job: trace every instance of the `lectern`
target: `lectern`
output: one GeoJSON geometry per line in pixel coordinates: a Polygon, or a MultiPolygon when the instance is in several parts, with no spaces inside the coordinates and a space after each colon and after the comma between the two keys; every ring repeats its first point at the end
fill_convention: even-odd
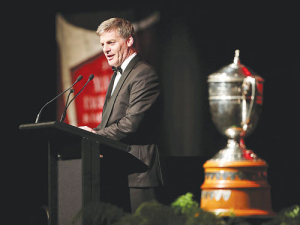
{"type": "Polygon", "coordinates": [[[53,121],[55,122],[50,122],[20,125],[19,129],[29,134],[29,137],[42,139],[48,143],[48,196],[49,218],[49,225],[56,225],[60,223],[58,218],[59,212],[58,201],[58,165],[59,161],[65,161],[77,159],[81,159],[82,197],[81,203],[82,213],[82,225],[93,224],[91,216],[86,214],[84,209],[90,204],[100,201],[100,154],[106,157],[120,157],[124,163],[123,166],[126,165],[133,167],[140,168],[140,170],[145,170],[147,166],[130,154],[129,155],[130,146],[124,144],[64,123],[53,121]]]}

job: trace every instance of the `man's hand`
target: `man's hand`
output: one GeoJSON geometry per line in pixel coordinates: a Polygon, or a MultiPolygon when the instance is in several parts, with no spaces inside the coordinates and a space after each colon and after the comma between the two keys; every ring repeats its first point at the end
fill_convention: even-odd
{"type": "Polygon", "coordinates": [[[92,128],[85,126],[81,126],[77,128],[79,128],[93,133],[95,133],[97,132],[92,129],[92,128]]]}
{"type": "MultiPolygon", "coordinates": [[[[81,126],[77,128],[79,128],[93,133],[95,133],[97,132],[92,129],[92,128],[85,126],[81,126]]],[[[100,158],[103,158],[103,155],[100,155],[100,158]]]]}

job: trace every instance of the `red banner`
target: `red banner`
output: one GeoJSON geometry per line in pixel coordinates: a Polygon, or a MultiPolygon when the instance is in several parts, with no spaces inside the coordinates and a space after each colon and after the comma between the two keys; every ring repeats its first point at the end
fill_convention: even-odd
{"type": "Polygon", "coordinates": [[[102,111],[105,99],[107,88],[111,77],[113,73],[111,68],[108,64],[105,55],[102,53],[82,63],[81,65],[77,66],[71,70],[72,82],[76,82],[75,81],[80,74],[84,77],[80,83],[83,84],[80,86],[79,84],[75,85],[75,94],[79,92],[82,87],[89,78],[90,74],[94,74],[94,78],[86,87],[80,95],[75,99],[77,123],[78,126],[88,126],[93,128],[100,124],[102,116],[102,111]]]}

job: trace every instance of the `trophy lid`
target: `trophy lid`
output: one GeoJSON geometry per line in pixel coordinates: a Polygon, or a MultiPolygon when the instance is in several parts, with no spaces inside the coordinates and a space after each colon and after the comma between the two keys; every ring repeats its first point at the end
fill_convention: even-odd
{"type": "Polygon", "coordinates": [[[216,72],[208,76],[208,82],[236,82],[243,81],[245,77],[251,76],[255,78],[256,78],[256,80],[260,82],[264,82],[264,79],[257,75],[254,71],[240,63],[239,55],[240,51],[237,49],[235,52],[235,56],[233,61],[234,62],[222,68],[216,72]]]}

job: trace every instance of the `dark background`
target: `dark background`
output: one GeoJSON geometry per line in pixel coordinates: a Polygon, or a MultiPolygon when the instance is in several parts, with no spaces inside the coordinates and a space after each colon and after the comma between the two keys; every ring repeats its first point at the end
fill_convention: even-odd
{"type": "MultiPolygon", "coordinates": [[[[207,98],[207,76],[232,62],[235,49],[240,49],[241,62],[252,69],[265,79],[263,109],[257,128],[246,140],[247,147],[253,150],[269,164],[268,179],[271,186],[272,202],[273,208],[276,212],[285,207],[300,203],[299,184],[300,159],[299,136],[300,116],[299,103],[299,68],[300,63],[299,50],[299,14],[296,5],[291,5],[287,1],[263,5],[246,3],[227,4],[216,2],[180,0],[167,3],[150,1],[141,3],[86,1],[26,1],[14,0],[2,9],[2,40],[4,61],[2,65],[2,94],[3,104],[2,108],[4,121],[2,138],[1,191],[5,207],[4,216],[9,216],[11,221],[21,220],[26,225],[41,206],[47,204],[47,167],[45,151],[41,151],[45,146],[37,140],[28,140],[19,130],[19,124],[33,123],[42,105],[57,94],[57,49],[55,37],[55,13],[74,14],[84,12],[118,11],[129,9],[134,11],[136,20],[143,18],[156,10],[160,11],[162,17],[156,27],[156,62],[155,66],[162,81],[165,99],[164,119],[161,130],[163,139],[161,141],[166,180],[166,185],[159,196],[162,203],[168,204],[180,195],[189,191],[195,195],[195,200],[200,201],[200,186],[203,182],[203,163],[211,157],[226,144],[226,139],[219,134],[211,121],[207,98]]],[[[52,121],[56,119],[56,106],[52,103],[43,112],[43,121],[52,121]]]]}

